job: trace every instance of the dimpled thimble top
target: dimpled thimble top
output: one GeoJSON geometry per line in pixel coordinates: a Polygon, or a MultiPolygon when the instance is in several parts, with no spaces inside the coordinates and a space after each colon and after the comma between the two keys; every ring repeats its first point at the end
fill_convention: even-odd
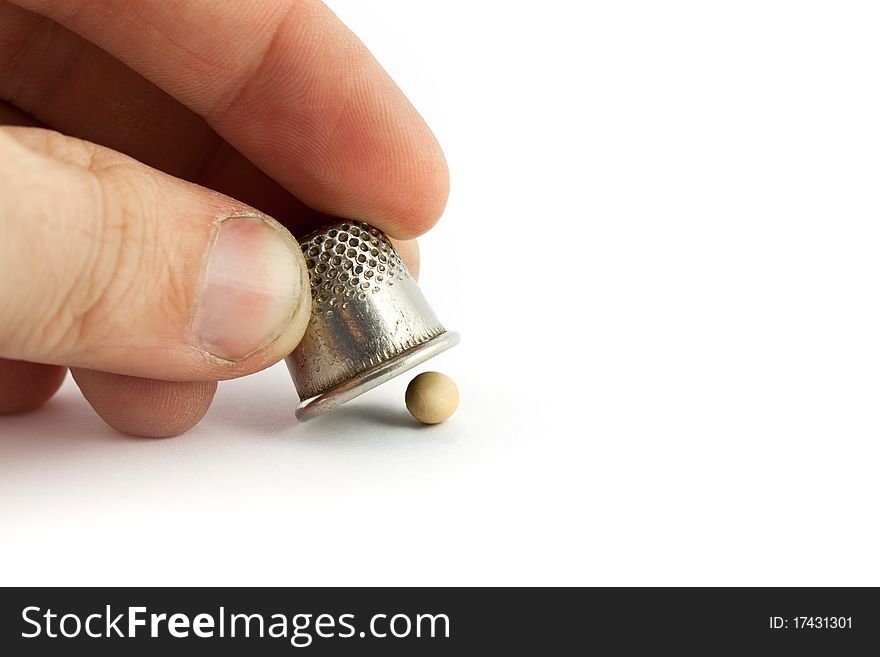
{"type": "Polygon", "coordinates": [[[379,293],[384,286],[391,286],[409,276],[408,271],[388,238],[379,230],[363,222],[353,221],[340,223],[307,237],[301,244],[310,276],[313,303],[323,310],[345,307],[354,299],[363,301],[366,295],[379,293]]]}
{"type": "Polygon", "coordinates": [[[310,276],[313,307],[309,324],[301,343],[286,360],[301,399],[312,398],[444,333],[444,329],[427,303],[389,239],[378,229],[360,221],[341,221],[324,227],[304,237],[300,242],[310,276]]]}

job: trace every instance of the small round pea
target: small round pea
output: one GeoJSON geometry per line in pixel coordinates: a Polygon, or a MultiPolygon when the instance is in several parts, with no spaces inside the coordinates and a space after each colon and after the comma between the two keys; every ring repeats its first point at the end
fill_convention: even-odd
{"type": "Polygon", "coordinates": [[[413,417],[424,424],[436,424],[442,422],[451,416],[457,408],[459,400],[459,393],[455,382],[449,377],[438,372],[424,372],[415,377],[408,385],[405,396],[406,407],[413,417]]]}

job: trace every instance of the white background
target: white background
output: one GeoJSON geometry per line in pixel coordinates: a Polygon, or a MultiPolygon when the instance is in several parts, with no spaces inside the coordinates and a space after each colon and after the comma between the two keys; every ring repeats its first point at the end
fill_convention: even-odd
{"type": "Polygon", "coordinates": [[[434,128],[451,162],[452,194],[445,217],[423,241],[422,289],[445,324],[462,332],[462,345],[422,367],[452,374],[462,389],[461,410],[446,424],[424,430],[409,421],[401,402],[408,377],[390,383],[330,415],[302,426],[292,418],[297,399],[283,366],[220,387],[215,405],[199,427],[177,440],[128,439],[104,427],[70,384],[38,414],[0,420],[0,575],[4,584],[290,584],[879,585],[880,331],[880,43],[875,2],[509,2],[334,0],[331,5],[377,55],[434,128]]]}

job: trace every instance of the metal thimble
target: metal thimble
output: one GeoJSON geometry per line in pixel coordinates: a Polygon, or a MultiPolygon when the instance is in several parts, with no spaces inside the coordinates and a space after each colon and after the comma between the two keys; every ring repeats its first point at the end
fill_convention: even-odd
{"type": "Polygon", "coordinates": [[[387,236],[375,227],[360,221],[341,221],[323,227],[300,240],[311,282],[312,314],[301,344],[285,359],[301,401],[295,415],[302,421],[309,420],[346,402],[458,343],[458,334],[446,331],[428,304],[387,236]]]}

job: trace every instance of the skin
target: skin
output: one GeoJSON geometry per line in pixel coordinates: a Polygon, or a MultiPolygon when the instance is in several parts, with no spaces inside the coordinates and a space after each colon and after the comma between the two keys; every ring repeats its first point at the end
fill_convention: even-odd
{"type": "Polygon", "coordinates": [[[125,433],[147,436],[174,436],[196,425],[209,407],[218,381],[250,374],[277,362],[294,348],[304,329],[305,306],[271,343],[239,359],[213,358],[187,344],[185,335],[197,294],[203,254],[218,216],[254,209],[273,217],[296,236],[337,215],[371,221],[395,240],[410,269],[417,274],[419,262],[415,237],[429,229],[442,213],[448,193],[448,172],[441,149],[424,121],[360,41],[322,3],[311,0],[258,0],[248,3],[218,3],[209,1],[116,3],[113,13],[94,0],[0,2],[0,232],[0,414],[32,411],[54,395],[68,367],[86,399],[107,423],[125,433]]]}

